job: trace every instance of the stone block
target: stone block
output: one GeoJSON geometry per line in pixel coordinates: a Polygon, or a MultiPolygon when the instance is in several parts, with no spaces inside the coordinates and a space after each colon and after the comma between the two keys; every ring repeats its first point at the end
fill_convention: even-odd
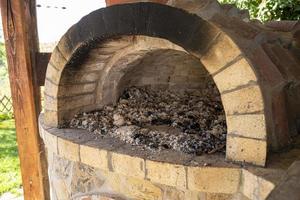
{"type": "Polygon", "coordinates": [[[163,192],[162,192],[161,188],[148,181],[143,180],[114,173],[108,172],[106,176],[107,184],[113,191],[126,197],[126,199],[135,199],[140,200],[138,199],[153,200],[162,200],[163,196],[163,192]]]}
{"type": "MultiPolygon", "coordinates": [[[[185,193],[185,191],[181,190],[176,189],[178,188],[171,187],[161,186],[161,188],[163,191],[163,200],[186,200],[185,193]]],[[[190,200],[192,200],[193,196],[189,196],[191,197],[190,200]]]]}
{"type": "Polygon", "coordinates": [[[84,83],[91,83],[95,82],[99,79],[100,75],[98,74],[102,71],[92,71],[86,72],[70,70],[65,70],[64,73],[65,73],[64,76],[61,77],[60,85],[66,85],[84,83]]]}
{"type": "Polygon", "coordinates": [[[74,50],[71,42],[70,41],[69,37],[67,37],[66,35],[62,37],[57,45],[57,48],[59,51],[67,61],[68,60],[72,57],[72,54],[74,50]]]}
{"type": "Polygon", "coordinates": [[[239,60],[235,63],[225,69],[217,74],[213,77],[215,82],[218,87],[218,88],[221,93],[225,91],[231,90],[257,81],[256,75],[251,67],[248,63],[244,57],[243,59],[239,60]]]}
{"type": "Polygon", "coordinates": [[[67,61],[61,53],[59,49],[58,48],[57,46],[53,51],[51,55],[50,62],[54,65],[56,69],[62,70],[64,68],[66,63],[67,63],[67,61]]]}
{"type": "Polygon", "coordinates": [[[56,85],[48,80],[46,78],[45,83],[45,95],[53,97],[56,97],[58,94],[58,87],[59,89],[58,85],[56,85]]]}
{"type": "Polygon", "coordinates": [[[186,187],[186,171],[184,166],[160,162],[151,161],[147,160],[146,163],[146,178],[153,182],[183,189],[187,188],[186,187]]]}
{"type": "Polygon", "coordinates": [[[80,158],[81,162],[87,165],[103,170],[109,170],[108,163],[107,151],[91,147],[83,145],[80,145],[80,158]]]}
{"type": "Polygon", "coordinates": [[[50,80],[51,82],[56,84],[57,85],[59,84],[61,75],[61,71],[55,68],[51,62],[50,62],[47,67],[46,75],[46,79],[50,80]]]}
{"type": "Polygon", "coordinates": [[[44,143],[48,151],[48,153],[52,152],[56,154],[58,154],[58,141],[57,136],[56,136],[52,134],[46,130],[42,131],[44,132],[44,143]]]}
{"type": "Polygon", "coordinates": [[[51,191],[53,196],[57,197],[57,200],[59,199],[64,200],[71,199],[71,195],[68,186],[63,179],[59,178],[52,178],[51,180],[52,182],[50,183],[52,188],[54,188],[56,189],[51,191]]]}
{"type": "Polygon", "coordinates": [[[225,194],[211,193],[207,193],[206,196],[206,200],[232,200],[232,196],[234,195],[230,194],[225,194]]]}
{"type": "Polygon", "coordinates": [[[230,194],[234,193],[238,191],[239,183],[241,174],[240,169],[234,168],[221,168],[205,167],[199,168],[201,167],[188,167],[188,173],[187,177],[188,181],[188,186],[189,190],[204,192],[211,193],[219,193],[230,194]]]}
{"type": "Polygon", "coordinates": [[[259,200],[263,200],[267,198],[267,197],[270,193],[275,187],[275,186],[273,183],[253,174],[247,170],[243,169],[242,172],[242,179],[241,184],[242,182],[241,188],[243,194],[250,199],[259,200]]]}
{"type": "Polygon", "coordinates": [[[41,137],[42,140],[45,140],[44,133],[44,128],[42,123],[39,123],[44,119],[43,115],[41,115],[38,120],[39,120],[38,126],[39,130],[38,132],[40,137],[41,137]]]}
{"type": "Polygon", "coordinates": [[[129,197],[136,199],[158,200],[162,200],[162,194],[161,189],[157,186],[148,181],[144,181],[139,179],[129,178],[125,178],[124,176],[124,178],[126,181],[120,191],[123,195],[124,194],[129,197]],[[125,185],[126,183],[126,187],[125,185]]]}
{"type": "Polygon", "coordinates": [[[244,114],[256,112],[262,112],[264,109],[263,98],[259,86],[255,85],[256,86],[252,86],[233,91],[229,93],[221,94],[223,106],[225,111],[227,115],[242,114],[244,114]]]}
{"type": "Polygon", "coordinates": [[[67,159],[71,161],[79,161],[79,145],[66,140],[61,138],[58,138],[58,155],[67,159]]]}
{"type": "Polygon", "coordinates": [[[185,190],[185,200],[206,200],[206,193],[194,191],[187,190],[186,192],[185,190]]]}
{"type": "Polygon", "coordinates": [[[111,158],[111,163],[113,171],[117,173],[122,174],[126,176],[140,178],[140,179],[144,179],[145,177],[145,163],[144,159],[123,154],[116,153],[112,153],[111,158]]]}
{"type": "MultiPolygon", "coordinates": [[[[213,23],[214,23],[224,28],[225,29],[230,30],[240,37],[241,38],[253,41],[256,36],[260,33],[261,33],[261,29],[256,26],[255,25],[250,23],[245,23],[242,19],[241,21],[241,16],[231,17],[226,17],[223,15],[219,13],[212,18],[213,23]]],[[[233,9],[237,10],[236,8],[233,9]]]]}
{"type": "Polygon", "coordinates": [[[116,196],[118,195],[108,194],[98,194],[94,195],[89,195],[82,197],[76,198],[73,200],[124,200],[126,199],[116,196]]]}
{"type": "Polygon", "coordinates": [[[94,94],[84,94],[86,95],[82,95],[71,97],[62,98],[57,100],[58,108],[58,110],[65,110],[72,109],[84,106],[90,105],[94,103],[94,94]]]}
{"type": "Polygon", "coordinates": [[[192,13],[196,13],[203,12],[202,8],[203,9],[207,9],[207,6],[213,1],[209,0],[195,1],[196,0],[190,1],[173,0],[169,0],[168,2],[167,0],[167,5],[169,5],[173,7],[180,8],[186,10],[187,10],[192,13]],[[195,3],[196,2],[198,3],[195,3]]]}
{"type": "Polygon", "coordinates": [[[176,76],[171,76],[170,81],[172,83],[182,84],[187,82],[189,79],[189,77],[188,76],[180,75],[174,75],[176,76]]]}
{"type": "Polygon", "coordinates": [[[100,53],[98,48],[94,49],[91,49],[86,60],[84,61],[83,65],[89,65],[93,63],[94,65],[97,62],[108,62],[111,58],[112,55],[108,54],[109,55],[104,55],[100,53]]]}
{"type": "Polygon", "coordinates": [[[48,109],[49,110],[54,111],[58,111],[58,101],[56,97],[52,97],[47,95],[46,93],[45,96],[44,107],[48,109]]]}
{"type": "Polygon", "coordinates": [[[231,199],[232,200],[252,200],[250,199],[240,192],[235,194],[234,194],[231,199]]]}
{"type": "Polygon", "coordinates": [[[266,140],[267,136],[266,127],[266,123],[264,114],[252,114],[248,115],[238,115],[226,116],[227,130],[228,134],[229,134],[240,135],[238,136],[253,138],[266,140]]]}
{"type": "Polygon", "coordinates": [[[144,50],[163,49],[172,49],[186,52],[183,48],[169,41],[169,40],[152,37],[142,36],[134,36],[135,47],[136,50],[144,50]]]}
{"type": "Polygon", "coordinates": [[[46,110],[48,109],[46,108],[45,107],[44,121],[47,126],[57,127],[58,123],[58,115],[57,111],[46,110]]]}
{"type": "Polygon", "coordinates": [[[96,83],[88,83],[86,84],[72,85],[60,86],[59,89],[59,97],[66,97],[70,96],[79,95],[87,93],[91,93],[95,91],[96,85],[96,83]]]}
{"type": "Polygon", "coordinates": [[[227,36],[223,33],[222,32],[215,40],[201,59],[201,61],[211,75],[215,73],[219,70],[238,57],[241,53],[239,49],[233,41],[227,36]]]}
{"type": "Polygon", "coordinates": [[[142,85],[150,85],[157,82],[157,77],[143,77],[139,80],[139,84],[142,85]]]}
{"type": "Polygon", "coordinates": [[[285,48],[281,45],[277,44],[273,44],[271,47],[271,49],[272,53],[268,52],[272,60],[276,65],[276,66],[281,73],[286,77],[288,77],[291,79],[299,80],[300,78],[300,72],[297,61],[293,56],[293,54],[288,50],[290,49],[285,48]],[[285,59],[280,59],[283,58],[285,59]]]}
{"type": "Polygon", "coordinates": [[[226,158],[233,161],[237,161],[251,163],[256,165],[265,166],[266,161],[267,147],[267,143],[265,140],[261,140],[248,138],[235,137],[235,136],[228,135],[227,137],[227,141],[226,158]]]}
{"type": "MultiPolygon", "coordinates": [[[[96,70],[98,71],[103,70],[106,64],[107,61],[108,63],[108,58],[111,58],[109,57],[105,57],[101,59],[98,58],[97,60],[90,60],[84,61],[80,68],[81,68],[81,70],[87,71],[96,70]]],[[[89,51],[91,52],[94,50],[89,51]]]]}

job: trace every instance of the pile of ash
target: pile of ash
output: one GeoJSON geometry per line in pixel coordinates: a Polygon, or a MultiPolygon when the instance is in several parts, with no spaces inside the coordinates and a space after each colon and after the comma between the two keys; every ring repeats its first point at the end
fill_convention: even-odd
{"type": "Polygon", "coordinates": [[[186,153],[199,155],[204,153],[225,152],[226,136],[227,129],[226,126],[225,115],[219,93],[215,87],[212,85],[206,89],[199,91],[184,91],[180,92],[171,90],[155,90],[148,87],[131,87],[126,89],[115,106],[106,106],[99,110],[75,115],[67,126],[71,128],[85,129],[92,133],[98,134],[104,137],[112,137],[133,145],[138,145],[151,150],[156,151],[164,149],[170,149],[186,153]]]}

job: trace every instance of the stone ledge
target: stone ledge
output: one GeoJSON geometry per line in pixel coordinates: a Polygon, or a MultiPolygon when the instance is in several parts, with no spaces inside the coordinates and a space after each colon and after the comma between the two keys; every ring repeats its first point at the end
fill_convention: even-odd
{"type": "Polygon", "coordinates": [[[84,164],[94,167],[99,169],[108,171],[109,170],[108,161],[108,152],[105,150],[98,149],[83,145],[80,145],[80,161],[84,164]]]}
{"type": "Polygon", "coordinates": [[[186,180],[187,176],[185,167],[181,165],[176,165],[167,163],[152,161],[146,160],[146,178],[153,182],[165,185],[167,185],[182,189],[186,189],[187,188],[187,184],[186,180]]]}
{"type": "MultiPolygon", "coordinates": [[[[177,162],[168,162],[160,160],[153,154],[147,157],[142,153],[132,149],[136,147],[126,148],[126,144],[115,146],[110,139],[98,139],[95,135],[89,134],[84,130],[68,129],[61,129],[45,127],[42,123],[43,119],[40,116],[40,128],[47,150],[65,159],[82,163],[119,176],[131,177],[141,181],[148,181],[151,183],[169,187],[174,187],[180,190],[188,190],[199,192],[231,194],[239,192],[239,186],[241,178],[247,179],[246,183],[251,185],[256,184],[253,188],[255,189],[257,185],[266,189],[264,194],[268,193],[274,183],[261,177],[261,180],[258,185],[256,179],[251,177],[257,177],[257,176],[247,171],[251,176],[245,176],[246,172],[240,166],[224,162],[224,157],[206,156],[204,159],[199,156],[193,158],[188,157],[177,162]],[[213,157],[215,165],[213,163],[207,167],[204,163],[212,161],[213,157]],[[199,164],[195,164],[196,160],[199,164]]],[[[245,193],[245,196],[249,196],[250,189],[241,191],[245,193]]],[[[171,155],[176,157],[175,152],[171,155]]]]}
{"type": "Polygon", "coordinates": [[[144,179],[145,177],[145,160],[141,158],[112,152],[111,155],[110,161],[113,172],[115,172],[119,174],[122,174],[126,176],[140,178],[140,179],[144,179]]]}
{"type": "Polygon", "coordinates": [[[204,168],[198,167],[188,167],[188,189],[193,190],[206,192],[211,193],[217,193],[232,194],[238,192],[239,187],[239,183],[241,175],[241,169],[237,168],[222,168],[208,167],[204,168]]]}
{"type": "Polygon", "coordinates": [[[63,138],[59,138],[57,139],[58,145],[57,143],[58,149],[58,155],[65,158],[70,160],[73,161],[78,161],[80,160],[79,155],[79,145],[74,143],[67,140],[61,139],[63,138]]]}

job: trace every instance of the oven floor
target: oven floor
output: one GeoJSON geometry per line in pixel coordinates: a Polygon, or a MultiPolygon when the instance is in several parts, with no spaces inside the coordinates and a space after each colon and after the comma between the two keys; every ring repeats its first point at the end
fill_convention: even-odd
{"type": "Polygon", "coordinates": [[[103,137],[112,137],[132,145],[139,146],[152,151],[173,150],[189,154],[199,155],[206,154],[212,154],[216,152],[225,152],[226,136],[226,125],[225,116],[221,101],[217,89],[209,85],[207,89],[199,90],[180,91],[152,89],[151,87],[133,87],[126,89],[115,106],[104,106],[103,109],[86,113],[77,114],[66,127],[82,129],[88,130],[91,133],[97,134],[103,137]]]}

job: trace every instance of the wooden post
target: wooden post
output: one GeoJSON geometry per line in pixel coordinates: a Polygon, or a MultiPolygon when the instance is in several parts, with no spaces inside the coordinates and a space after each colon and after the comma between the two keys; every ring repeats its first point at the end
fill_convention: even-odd
{"type": "Polygon", "coordinates": [[[35,61],[33,60],[37,46],[36,24],[35,11],[32,11],[33,7],[35,10],[35,1],[25,0],[0,0],[1,11],[6,49],[8,61],[9,75],[10,80],[16,126],[18,148],[20,160],[23,186],[25,200],[39,200],[48,199],[47,193],[43,190],[49,186],[45,184],[44,177],[47,177],[46,171],[42,169],[41,154],[40,138],[38,132],[38,124],[37,120],[39,112],[39,105],[38,101],[39,95],[37,86],[33,75],[35,61]]]}
{"type": "Polygon", "coordinates": [[[28,30],[27,36],[28,34],[29,47],[31,59],[31,63],[33,74],[32,74],[34,90],[34,94],[36,109],[39,114],[41,110],[41,98],[40,87],[36,84],[37,82],[37,76],[38,74],[36,73],[37,69],[39,66],[36,65],[36,53],[39,52],[39,45],[38,34],[37,25],[36,4],[36,0],[24,0],[25,12],[25,20],[22,21],[26,22],[26,25],[25,23],[27,32],[28,30]]]}

